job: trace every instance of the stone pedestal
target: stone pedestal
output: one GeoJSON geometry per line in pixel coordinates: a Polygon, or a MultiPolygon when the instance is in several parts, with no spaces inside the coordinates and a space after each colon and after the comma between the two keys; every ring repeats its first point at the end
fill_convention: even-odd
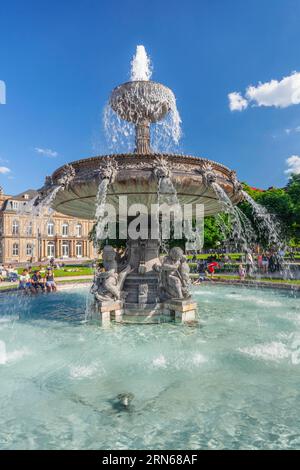
{"type": "Polygon", "coordinates": [[[123,315],[124,311],[123,302],[121,301],[106,301],[98,304],[98,308],[99,314],[101,321],[102,326],[106,327],[110,325],[112,319],[118,323],[122,322],[123,315]]]}
{"type": "Polygon", "coordinates": [[[192,323],[197,321],[197,303],[190,299],[172,299],[172,300],[164,302],[164,315],[167,317],[168,321],[175,321],[175,323],[192,323]]]}

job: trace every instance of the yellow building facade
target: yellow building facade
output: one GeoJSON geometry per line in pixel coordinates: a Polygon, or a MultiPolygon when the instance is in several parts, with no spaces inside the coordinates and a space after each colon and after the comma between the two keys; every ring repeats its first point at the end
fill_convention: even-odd
{"type": "Polygon", "coordinates": [[[55,212],[50,214],[45,211],[43,215],[33,216],[32,211],[26,210],[26,205],[37,193],[33,190],[29,190],[17,196],[12,196],[6,195],[0,186],[0,264],[12,264],[44,261],[51,258],[58,260],[68,260],[93,259],[96,255],[92,242],[89,241],[89,233],[93,226],[93,222],[89,220],[78,219],[55,212]]]}

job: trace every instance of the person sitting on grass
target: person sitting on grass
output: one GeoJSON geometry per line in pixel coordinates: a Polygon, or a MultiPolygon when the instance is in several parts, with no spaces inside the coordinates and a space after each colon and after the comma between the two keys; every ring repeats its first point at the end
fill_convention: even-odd
{"type": "Polygon", "coordinates": [[[31,288],[32,285],[29,273],[27,269],[24,269],[21,274],[19,280],[19,289],[28,292],[31,288]]]}
{"type": "Polygon", "coordinates": [[[46,285],[48,293],[49,292],[55,292],[57,289],[56,284],[54,280],[54,272],[50,269],[49,268],[47,273],[46,274],[46,278],[45,276],[46,281],[46,285]]]}
{"type": "Polygon", "coordinates": [[[39,270],[38,270],[34,272],[31,278],[32,282],[33,291],[37,293],[39,289],[41,289],[43,293],[45,289],[45,282],[39,270]]]}

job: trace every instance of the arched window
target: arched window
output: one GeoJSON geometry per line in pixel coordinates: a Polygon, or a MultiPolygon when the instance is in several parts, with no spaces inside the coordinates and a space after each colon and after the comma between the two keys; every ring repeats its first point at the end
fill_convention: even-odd
{"type": "Polygon", "coordinates": [[[82,224],[78,223],[77,222],[76,229],[76,235],[77,237],[81,237],[82,235],[82,224]]]}
{"type": "Polygon", "coordinates": [[[54,223],[53,221],[49,221],[47,224],[47,232],[48,236],[54,236],[54,223]]]}
{"type": "Polygon", "coordinates": [[[18,243],[14,243],[12,249],[12,255],[14,256],[18,256],[19,254],[19,245],[18,243]]]}
{"type": "Polygon", "coordinates": [[[19,233],[19,224],[18,220],[14,219],[12,225],[12,234],[14,235],[18,235],[19,233]]]}
{"type": "Polygon", "coordinates": [[[69,226],[67,222],[64,222],[62,225],[62,236],[68,236],[69,230],[69,226]]]}
{"type": "Polygon", "coordinates": [[[47,245],[47,257],[50,258],[55,257],[55,247],[54,242],[48,242],[47,245]]]}
{"type": "Polygon", "coordinates": [[[69,257],[69,242],[67,241],[63,241],[62,246],[62,256],[65,257],[69,257]]]}
{"type": "Polygon", "coordinates": [[[33,245],[29,243],[26,246],[26,255],[28,256],[32,256],[33,254],[33,245]]]}
{"type": "Polygon", "coordinates": [[[82,257],[82,242],[77,242],[76,245],[76,256],[78,257],[82,257]]]}

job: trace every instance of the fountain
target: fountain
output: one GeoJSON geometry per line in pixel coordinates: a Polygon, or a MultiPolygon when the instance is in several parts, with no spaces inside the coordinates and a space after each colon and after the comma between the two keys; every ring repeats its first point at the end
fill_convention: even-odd
{"type": "MultiPolygon", "coordinates": [[[[148,58],[142,45],[137,47],[137,53],[132,62],[131,81],[118,86],[112,91],[109,101],[110,112],[121,121],[135,127],[135,147],[132,153],[98,156],[75,161],[56,170],[41,190],[39,202],[50,201],[52,208],[67,215],[96,220],[96,238],[102,239],[107,220],[105,214],[107,205],[121,218],[120,199],[125,197],[129,207],[136,207],[140,216],[147,217],[149,232],[138,237],[131,236],[127,227],[133,216],[122,220],[126,238],[126,251],[121,259],[110,245],[105,246],[103,252],[103,267],[97,271],[92,289],[96,303],[96,307],[104,323],[114,319],[118,322],[131,321],[155,322],[168,321],[193,322],[196,318],[196,304],[189,294],[189,268],[182,250],[178,247],[172,248],[164,258],[159,257],[162,240],[159,231],[154,237],[151,230],[154,223],[148,215],[153,207],[157,208],[156,224],[160,224],[160,208],[162,201],[179,206],[203,204],[205,216],[217,214],[225,210],[235,215],[234,206],[244,198],[241,187],[234,172],[219,163],[200,157],[170,153],[159,153],[151,148],[151,126],[168,119],[174,141],[178,140],[180,135],[180,120],[173,92],[164,85],[150,80],[151,72],[148,58]]],[[[236,223],[239,237],[241,231],[240,224],[236,223]]]]}

